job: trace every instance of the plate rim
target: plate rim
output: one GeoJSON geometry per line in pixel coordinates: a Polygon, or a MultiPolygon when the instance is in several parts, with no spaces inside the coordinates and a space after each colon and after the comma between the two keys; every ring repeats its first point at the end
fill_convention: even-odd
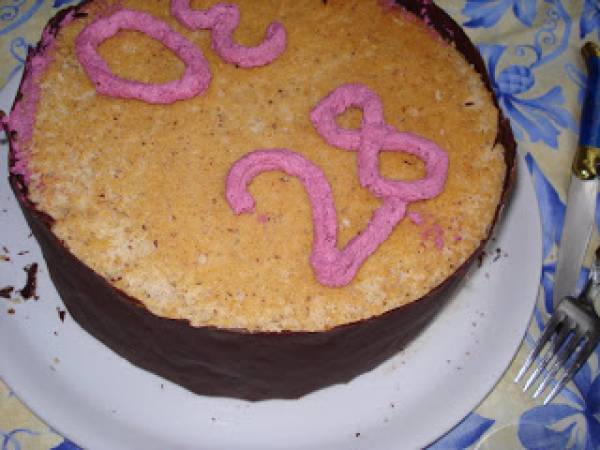
{"type": "MultiPolygon", "coordinates": [[[[499,381],[510,366],[510,363],[520,348],[523,337],[525,334],[532,314],[535,307],[540,287],[539,278],[542,268],[542,240],[541,217],[539,211],[539,206],[531,178],[525,169],[525,161],[519,153],[516,158],[517,170],[516,185],[511,195],[512,196],[495,229],[494,234],[506,228],[507,217],[512,209],[517,195],[524,195],[523,189],[529,191],[525,194],[535,199],[535,206],[530,213],[534,218],[535,223],[530,225],[535,227],[533,231],[536,236],[537,240],[536,248],[538,253],[534,259],[538,268],[535,279],[535,295],[532,296],[529,312],[526,319],[522,318],[521,336],[517,344],[510,353],[510,357],[503,366],[503,370],[486,383],[485,391],[475,403],[471,402],[467,405],[463,405],[462,409],[467,412],[456,420],[455,415],[447,420],[443,430],[436,432],[436,436],[422,444],[428,444],[434,441],[456,425],[467,414],[472,411],[480,404],[499,381]],[[524,187],[525,183],[528,187],[524,187]]],[[[74,442],[84,442],[85,440],[81,440],[78,432],[67,430],[69,427],[62,424],[58,425],[49,412],[40,407],[39,402],[27,395],[23,386],[18,386],[18,382],[11,380],[5,376],[6,370],[7,359],[3,359],[0,365],[0,375],[9,387],[24,404],[47,424],[51,425],[55,429],[66,430],[59,433],[74,442]]],[[[10,92],[12,88],[16,91],[15,80],[19,80],[20,76],[14,76],[5,87],[0,90],[0,105],[10,99],[10,92]]],[[[45,268],[45,262],[40,254],[41,266],[44,266],[41,276],[48,277],[47,271],[45,268]]],[[[135,367],[136,370],[157,378],[157,376],[144,371],[135,367]]],[[[88,335],[83,329],[79,328],[78,332],[88,335]]],[[[101,448],[103,443],[97,442],[96,444],[92,443],[95,448],[98,443],[101,448]]],[[[464,286],[458,286],[456,290],[460,291],[464,286]]],[[[444,314],[446,307],[440,313],[440,315],[444,314]]],[[[5,179],[2,183],[9,186],[5,179]]],[[[3,166],[4,168],[7,162],[2,161],[3,166]]],[[[1,172],[6,175],[6,168],[1,172]]],[[[408,347],[415,346],[412,342],[408,347]]],[[[0,322],[3,320],[0,315],[0,322]]],[[[112,353],[108,348],[104,348],[112,353]]],[[[359,446],[363,444],[357,442],[359,446]]],[[[439,320],[436,317],[434,321],[439,320]]],[[[164,383],[170,383],[165,380],[164,383]]],[[[334,385],[333,389],[337,389],[334,385]]],[[[193,396],[196,394],[188,394],[193,396]]],[[[106,442],[110,445],[110,441],[106,442]]],[[[62,303],[60,299],[57,300],[62,303]]]]}

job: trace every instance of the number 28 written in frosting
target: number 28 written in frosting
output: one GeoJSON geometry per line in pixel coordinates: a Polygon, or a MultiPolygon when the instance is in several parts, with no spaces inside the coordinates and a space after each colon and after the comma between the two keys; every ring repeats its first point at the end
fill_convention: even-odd
{"type": "Polygon", "coordinates": [[[311,204],[313,225],[313,242],[310,262],[318,281],[325,286],[340,287],[349,284],[366,259],[385,241],[405,215],[408,203],[433,198],[441,192],[445,183],[448,167],[448,158],[445,152],[434,143],[419,136],[406,132],[400,132],[384,122],[382,103],[378,96],[362,84],[343,84],[326,97],[311,111],[311,120],[317,131],[328,144],[345,150],[358,152],[357,159],[359,183],[382,201],[382,205],[374,213],[366,229],[348,242],[342,250],[337,249],[337,217],[331,188],[322,170],[303,156],[287,149],[268,149],[256,150],[240,158],[230,169],[226,182],[226,198],[233,211],[238,214],[254,211],[255,201],[246,189],[253,178],[265,171],[279,170],[298,178],[303,184],[311,204]],[[425,162],[425,177],[415,181],[388,180],[379,173],[378,155],[382,150],[411,153],[425,162]],[[338,127],[335,118],[351,107],[362,108],[363,120],[360,128],[351,130],[338,127]]]}

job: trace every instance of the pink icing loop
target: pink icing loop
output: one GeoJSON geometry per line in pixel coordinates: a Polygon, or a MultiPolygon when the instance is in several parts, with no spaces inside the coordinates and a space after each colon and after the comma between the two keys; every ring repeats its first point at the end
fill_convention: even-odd
{"type": "Polygon", "coordinates": [[[281,170],[291,176],[297,177],[304,185],[311,204],[313,223],[313,243],[310,261],[318,281],[324,285],[331,287],[339,287],[348,284],[365,261],[389,235],[400,220],[404,217],[406,210],[406,202],[397,198],[387,198],[379,209],[374,214],[366,230],[350,241],[343,250],[337,250],[337,217],[331,188],[322,170],[300,154],[284,149],[273,149],[269,150],[258,150],[245,155],[234,164],[227,177],[226,186],[226,199],[236,215],[254,210],[255,203],[247,188],[253,178],[265,171],[281,170]]]}
{"type": "Polygon", "coordinates": [[[242,46],[234,42],[232,34],[237,25],[233,26],[224,22],[220,22],[213,28],[212,39],[212,46],[216,53],[220,55],[224,61],[245,68],[261,66],[268,64],[278,57],[285,50],[286,44],[286,35],[285,30],[282,24],[277,22],[271,23],[267,28],[263,42],[255,47],[248,47],[242,46]]]}
{"type": "Polygon", "coordinates": [[[278,22],[272,22],[267,28],[264,39],[259,45],[252,47],[247,47],[236,43],[233,39],[233,34],[240,21],[240,14],[237,5],[223,3],[219,3],[206,10],[195,10],[191,9],[189,0],[171,0],[171,12],[182,24],[191,29],[210,29],[212,33],[212,47],[215,51],[224,61],[245,68],[257,67],[268,64],[277,58],[286,48],[287,37],[286,32],[282,24],[278,22]]]}
{"type": "Polygon", "coordinates": [[[368,189],[377,197],[397,197],[407,202],[411,202],[433,198],[442,192],[445,183],[448,167],[448,158],[446,153],[434,143],[426,139],[411,133],[397,131],[388,129],[382,133],[381,128],[368,126],[363,128],[363,137],[358,154],[358,173],[360,184],[368,189]],[[426,176],[420,180],[410,181],[388,180],[381,176],[379,170],[379,152],[384,150],[389,151],[411,153],[424,161],[426,176]]]}
{"type": "Polygon", "coordinates": [[[358,174],[361,185],[368,188],[376,197],[397,197],[408,202],[429,199],[439,194],[443,188],[448,168],[448,159],[446,153],[434,143],[411,133],[400,133],[384,122],[382,102],[377,95],[364,85],[355,83],[341,85],[319,102],[311,112],[311,120],[316,130],[328,144],[347,150],[358,150],[358,174]],[[386,179],[380,175],[378,153],[384,150],[410,153],[416,155],[425,162],[426,177],[420,180],[407,182],[386,179]],[[350,130],[339,127],[335,118],[352,106],[361,108],[363,112],[362,126],[355,130],[350,130]]]}
{"type": "Polygon", "coordinates": [[[185,38],[173,30],[164,22],[146,13],[126,9],[122,9],[109,16],[100,18],[84,28],[77,38],[76,43],[76,52],[79,60],[87,74],[94,83],[98,92],[107,95],[119,98],[132,98],[155,104],[168,104],[179,100],[191,98],[204,92],[210,83],[211,76],[208,64],[201,51],[185,38]],[[178,56],[184,63],[186,67],[181,79],[162,84],[152,84],[128,80],[115,76],[97,51],[98,46],[105,40],[117,34],[118,30],[136,30],[161,42],[178,56]]]}
{"type": "Polygon", "coordinates": [[[340,86],[319,102],[311,112],[310,117],[314,127],[321,136],[329,145],[348,150],[358,150],[365,125],[384,124],[383,107],[380,98],[367,87],[357,83],[348,83],[340,86]],[[359,107],[363,110],[362,124],[361,128],[354,130],[340,128],[336,122],[336,117],[351,107],[359,107]]]}

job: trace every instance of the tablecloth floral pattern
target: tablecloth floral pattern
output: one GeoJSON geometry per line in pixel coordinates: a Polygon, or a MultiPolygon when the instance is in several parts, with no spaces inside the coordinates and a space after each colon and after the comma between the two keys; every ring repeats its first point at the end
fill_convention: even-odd
{"type": "MultiPolygon", "coordinates": [[[[540,294],[524,345],[499,383],[481,404],[450,432],[431,445],[430,449],[514,449],[600,449],[600,346],[568,387],[547,407],[525,396],[512,381],[527,349],[552,311],[552,291],[557,249],[565,213],[564,201],[569,177],[569,169],[578,137],[579,117],[586,77],[579,51],[585,40],[600,41],[600,0],[438,0],[438,4],[460,23],[478,47],[486,63],[499,103],[510,120],[534,184],[540,207],[543,232],[543,262],[540,294]]],[[[73,0],[0,0],[0,89],[11,78],[19,75],[29,46],[36,44],[44,25],[50,17],[73,0]]],[[[35,416],[13,395],[8,387],[0,381],[0,444],[3,450],[36,449],[72,450],[80,448],[51,429],[35,416]]],[[[600,208],[596,208],[597,223],[600,223],[600,208]]],[[[583,268],[581,280],[587,276],[583,268]]]]}

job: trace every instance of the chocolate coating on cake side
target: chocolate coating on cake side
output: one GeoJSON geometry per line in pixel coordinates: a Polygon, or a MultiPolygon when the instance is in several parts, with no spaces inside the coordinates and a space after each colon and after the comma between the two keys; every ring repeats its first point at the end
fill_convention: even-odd
{"type": "MultiPolygon", "coordinates": [[[[162,376],[198,394],[234,397],[251,400],[275,398],[296,398],[310,392],[333,384],[346,382],[378,365],[405,347],[435,316],[444,305],[453,290],[482,251],[487,239],[483,240],[475,252],[451,276],[421,299],[378,316],[318,332],[253,332],[205,327],[194,327],[184,320],[162,318],[151,313],[137,300],[117,289],[74,256],[52,232],[53,219],[37,209],[27,196],[27,187],[21,175],[10,174],[10,183],[28,223],[41,248],[53,281],[71,315],[86,330],[114,351],[137,366],[162,376]]],[[[445,40],[451,41],[481,75],[490,92],[491,85],[480,55],[460,27],[442,10],[428,1],[404,0],[399,2],[407,11],[425,19],[445,40]]],[[[497,141],[503,144],[507,168],[501,201],[495,211],[494,226],[498,220],[515,181],[516,145],[508,122],[500,113],[497,141]]],[[[58,33],[61,20],[68,13],[64,11],[48,25],[58,33]]],[[[8,132],[10,145],[9,164],[13,164],[12,142],[19,137],[8,132]]],[[[39,46],[28,54],[28,62],[44,49],[39,46]]]]}

